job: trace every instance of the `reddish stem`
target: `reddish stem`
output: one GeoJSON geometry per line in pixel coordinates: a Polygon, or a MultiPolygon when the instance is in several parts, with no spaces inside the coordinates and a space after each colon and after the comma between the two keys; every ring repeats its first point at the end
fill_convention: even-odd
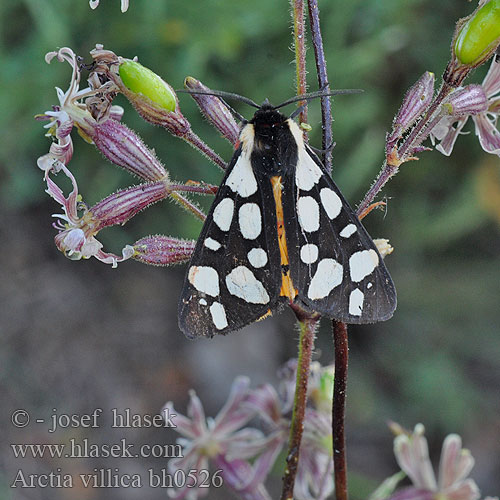
{"type": "MultiPolygon", "coordinates": [[[[306,54],[305,33],[304,10],[304,0],[292,0],[292,6],[294,29],[294,45],[295,51],[296,73],[297,94],[300,95],[307,93],[307,84],[306,77],[307,73],[306,68],[306,54]]],[[[299,122],[307,123],[307,102],[301,101],[298,105],[305,105],[305,106],[299,116],[299,122]]],[[[304,132],[305,139],[307,139],[306,133],[304,132]]]]}
{"type": "Polygon", "coordinates": [[[345,417],[345,407],[348,364],[348,347],[347,324],[333,320],[333,331],[335,350],[334,394],[332,408],[333,459],[334,463],[334,468],[335,490],[336,500],[348,500],[347,479],[346,448],[344,427],[345,417]]]}

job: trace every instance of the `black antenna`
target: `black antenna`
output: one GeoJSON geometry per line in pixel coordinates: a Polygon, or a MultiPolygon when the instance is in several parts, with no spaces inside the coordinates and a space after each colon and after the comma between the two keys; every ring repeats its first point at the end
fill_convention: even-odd
{"type": "Polygon", "coordinates": [[[307,103],[305,104],[300,106],[291,114],[289,118],[293,120],[297,116],[304,110],[307,105],[307,103]]]}
{"type": "MultiPolygon", "coordinates": [[[[293,103],[305,100],[308,101],[312,99],[323,97],[338,95],[350,94],[354,94],[364,92],[360,89],[340,89],[327,92],[321,90],[301,95],[295,96],[274,107],[275,110],[293,103]]],[[[294,111],[293,115],[295,116],[298,114],[294,111]]]]}
{"type": "Polygon", "coordinates": [[[200,90],[184,89],[180,89],[175,91],[177,92],[204,95],[210,95],[223,98],[229,99],[233,99],[247,104],[258,109],[262,108],[249,98],[234,93],[222,91],[214,90],[200,90]]]}
{"type": "Polygon", "coordinates": [[[220,98],[221,101],[226,107],[233,115],[237,119],[241,122],[243,123],[247,123],[247,119],[227,103],[224,99],[220,98]]]}

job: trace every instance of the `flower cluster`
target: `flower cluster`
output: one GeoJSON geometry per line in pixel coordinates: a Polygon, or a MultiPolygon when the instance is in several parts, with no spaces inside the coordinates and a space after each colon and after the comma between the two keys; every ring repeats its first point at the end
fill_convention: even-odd
{"type": "MultiPolygon", "coordinates": [[[[479,490],[474,480],[467,478],[474,465],[474,460],[469,451],[462,448],[462,439],[456,434],[451,434],[446,437],[443,443],[439,467],[439,473],[437,481],[429,456],[427,440],[424,435],[425,430],[423,424],[416,424],[413,433],[405,432],[398,424],[393,424],[392,428],[397,433],[394,443],[394,453],[399,466],[412,482],[412,486],[404,488],[397,492],[386,496],[380,495],[382,489],[377,496],[373,495],[370,500],[386,498],[390,500],[478,500],[480,496],[479,490]]],[[[499,500],[487,496],[484,500],[499,500]]]]}
{"type": "MultiPolygon", "coordinates": [[[[146,120],[162,126],[172,134],[190,143],[223,169],[226,163],[198,138],[180,111],[176,94],[171,87],[158,76],[135,61],[122,58],[98,45],[92,52],[93,62],[86,89],[80,89],[81,63],[70,47],[46,54],[48,64],[54,59],[69,63],[73,71],[67,92],[57,88],[58,104],[35,118],[47,121],[47,136],[53,140],[48,153],[38,159],[37,164],[43,172],[48,194],[61,205],[63,213],[54,215],[59,221],[54,226],[58,231],[55,240],[57,248],[71,259],[87,259],[92,257],[116,267],[119,262],[132,258],[148,264],[165,265],[188,261],[194,248],[194,242],[162,235],[149,236],[123,248],[121,255],[105,252],[96,236],[100,230],[111,225],[123,224],[146,207],[169,197],[203,221],[206,215],[181,191],[214,195],[217,190],[212,186],[201,183],[180,184],[172,181],[165,167],[134,131],[122,123],[123,108],[111,104],[117,93],[123,93],[146,120]],[[71,133],[74,128],[88,142],[94,145],[107,159],[143,181],[137,186],[118,191],[91,207],[87,207],[78,191],[76,179],[68,167],[73,155],[73,145],[71,133]],[[66,197],[54,178],[60,172],[72,182],[73,190],[66,197]]],[[[233,141],[238,126],[219,99],[213,96],[209,105],[216,110],[213,119],[222,128],[221,132],[233,141]]],[[[190,79],[191,85],[206,87],[196,80],[190,79]]],[[[206,102],[201,102],[199,107],[205,112],[206,102]]]]}
{"type": "Polygon", "coordinates": [[[426,72],[407,93],[399,111],[395,118],[392,131],[387,138],[386,149],[389,159],[401,163],[406,161],[425,149],[421,145],[429,136],[433,144],[440,142],[435,149],[449,156],[458,137],[469,117],[473,119],[481,146],[488,153],[500,156],[500,135],[497,124],[500,113],[500,62],[493,58],[489,71],[481,84],[471,84],[464,87],[460,86],[446,91],[433,98],[435,79],[432,73],[426,72]],[[411,133],[405,138],[403,133],[417,129],[418,133],[411,133]],[[418,120],[422,121],[412,129],[418,120]],[[404,139],[403,144],[399,143],[404,139]]]}
{"type": "MultiPolygon", "coordinates": [[[[233,383],[227,402],[214,419],[206,417],[202,404],[195,392],[191,391],[186,416],[178,413],[170,401],[166,406],[175,416],[176,430],[183,436],[177,440],[183,448],[183,458],[170,460],[168,465],[170,473],[180,470],[185,472],[211,469],[220,473],[224,484],[246,500],[266,500],[271,498],[264,484],[287,441],[294,395],[297,360],[291,360],[278,371],[280,383],[276,390],[270,383],[251,390],[248,377],[237,377],[233,383]]],[[[418,423],[411,434],[397,424],[391,422],[391,429],[395,432],[394,453],[401,471],[386,479],[368,500],[478,500],[480,496],[479,488],[473,479],[467,477],[475,464],[469,451],[462,448],[462,439],[456,434],[447,435],[443,443],[437,480],[430,460],[424,426],[418,423]],[[406,476],[412,482],[411,486],[397,488],[406,476]]],[[[312,363],[308,390],[308,406],[306,412],[299,464],[293,495],[298,500],[320,500],[329,498],[334,491],[331,428],[331,411],[333,380],[333,367],[312,363]]],[[[199,488],[197,478],[193,477],[184,487],[170,492],[171,498],[195,500],[208,494],[208,488],[199,488]]],[[[499,500],[487,496],[484,500],[499,500]]]]}
{"type": "MultiPolygon", "coordinates": [[[[170,460],[168,466],[171,473],[181,469],[185,472],[205,470],[209,467],[219,471],[225,485],[247,500],[265,500],[271,498],[264,484],[277,458],[287,442],[294,396],[297,361],[292,359],[279,371],[280,383],[277,390],[268,383],[253,390],[247,377],[237,377],[233,383],[228,400],[215,419],[207,418],[200,400],[192,390],[186,416],[179,414],[170,401],[166,406],[171,414],[175,413],[176,431],[184,436],[177,441],[184,447],[183,458],[170,460]],[[254,421],[259,428],[247,426],[254,421]]],[[[304,431],[294,495],[297,500],[324,500],[333,492],[333,473],[331,426],[331,404],[333,381],[333,371],[331,366],[323,367],[313,362],[308,390],[309,402],[304,422],[304,431]]],[[[208,489],[197,487],[196,477],[191,483],[187,482],[185,486],[170,493],[171,498],[195,500],[207,495],[208,489]]]]}
{"type": "MultiPolygon", "coordinates": [[[[500,156],[500,133],[496,127],[500,110],[500,60],[497,52],[500,44],[500,0],[480,0],[476,9],[471,15],[458,21],[452,43],[451,59],[446,69],[440,91],[434,97],[434,74],[426,73],[408,93],[396,118],[393,130],[388,139],[388,145],[393,147],[401,136],[400,132],[408,130],[417,120],[421,120],[413,129],[397,151],[398,159],[404,161],[422,150],[421,143],[430,136],[433,144],[439,140],[438,150],[446,155],[450,155],[456,140],[468,118],[472,117],[481,146],[488,153],[500,156]],[[473,69],[494,56],[488,73],[481,85],[475,84],[463,86],[463,82],[473,69]]],[[[393,152],[390,146],[388,152],[393,152]]]]}
{"type": "Polygon", "coordinates": [[[358,215],[363,217],[373,206],[373,201],[384,185],[398,172],[401,165],[409,161],[418,159],[418,154],[430,149],[422,144],[429,138],[437,150],[446,155],[450,155],[456,141],[469,117],[474,121],[477,136],[484,151],[500,156],[500,133],[497,127],[500,113],[500,64],[498,52],[500,44],[500,0],[480,0],[475,11],[469,16],[458,21],[452,42],[451,57],[443,76],[439,91],[435,94],[435,75],[431,72],[427,72],[409,89],[393,122],[392,129],[386,138],[386,158],[377,178],[358,207],[358,215]],[[462,85],[473,69],[489,60],[493,58],[490,69],[482,84],[462,85]]]}

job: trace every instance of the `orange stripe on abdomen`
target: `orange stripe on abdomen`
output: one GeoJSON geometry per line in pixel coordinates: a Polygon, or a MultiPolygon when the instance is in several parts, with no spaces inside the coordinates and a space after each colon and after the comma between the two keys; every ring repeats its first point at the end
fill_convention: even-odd
{"type": "Polygon", "coordinates": [[[275,176],[270,178],[272,186],[276,209],[277,229],[278,239],[280,254],[280,260],[282,276],[282,282],[280,292],[280,296],[288,297],[292,302],[298,294],[297,290],[294,286],[290,276],[288,250],[286,240],[282,201],[282,191],[281,176],[275,176]]]}

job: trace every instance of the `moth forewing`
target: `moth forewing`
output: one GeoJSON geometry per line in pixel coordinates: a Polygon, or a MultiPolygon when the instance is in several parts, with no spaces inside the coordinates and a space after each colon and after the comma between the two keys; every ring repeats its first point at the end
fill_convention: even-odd
{"type": "Polygon", "coordinates": [[[276,226],[275,211],[268,209],[272,196],[271,185],[253,171],[250,162],[254,135],[244,127],[240,135],[240,146],[235,152],[219,188],[202,230],[188,267],[179,305],[179,327],[189,337],[206,336],[210,337],[217,333],[224,334],[241,328],[275,311],[280,304],[279,285],[281,273],[279,265],[279,252],[273,231],[276,226]]]}
{"type": "Polygon", "coordinates": [[[396,306],[396,293],[390,276],[375,245],[356,215],[313,153],[308,151],[309,156],[323,172],[312,187],[296,178],[296,182],[291,184],[292,194],[287,204],[291,217],[297,212],[296,222],[289,230],[289,246],[299,251],[290,254],[292,278],[298,289],[300,299],[310,308],[328,317],[349,323],[372,323],[390,318],[396,306]],[[292,206],[295,201],[296,207],[292,206]]]}
{"type": "Polygon", "coordinates": [[[290,254],[292,279],[297,286],[299,298],[310,308],[328,317],[349,323],[371,323],[385,320],[392,316],[396,306],[396,292],[389,274],[372,240],[354,212],[337,187],[314,152],[302,141],[302,133],[295,122],[289,121],[290,129],[299,146],[298,162],[294,172],[294,179],[289,181],[286,204],[286,217],[292,221],[288,235],[289,247],[299,250],[290,254]]]}

